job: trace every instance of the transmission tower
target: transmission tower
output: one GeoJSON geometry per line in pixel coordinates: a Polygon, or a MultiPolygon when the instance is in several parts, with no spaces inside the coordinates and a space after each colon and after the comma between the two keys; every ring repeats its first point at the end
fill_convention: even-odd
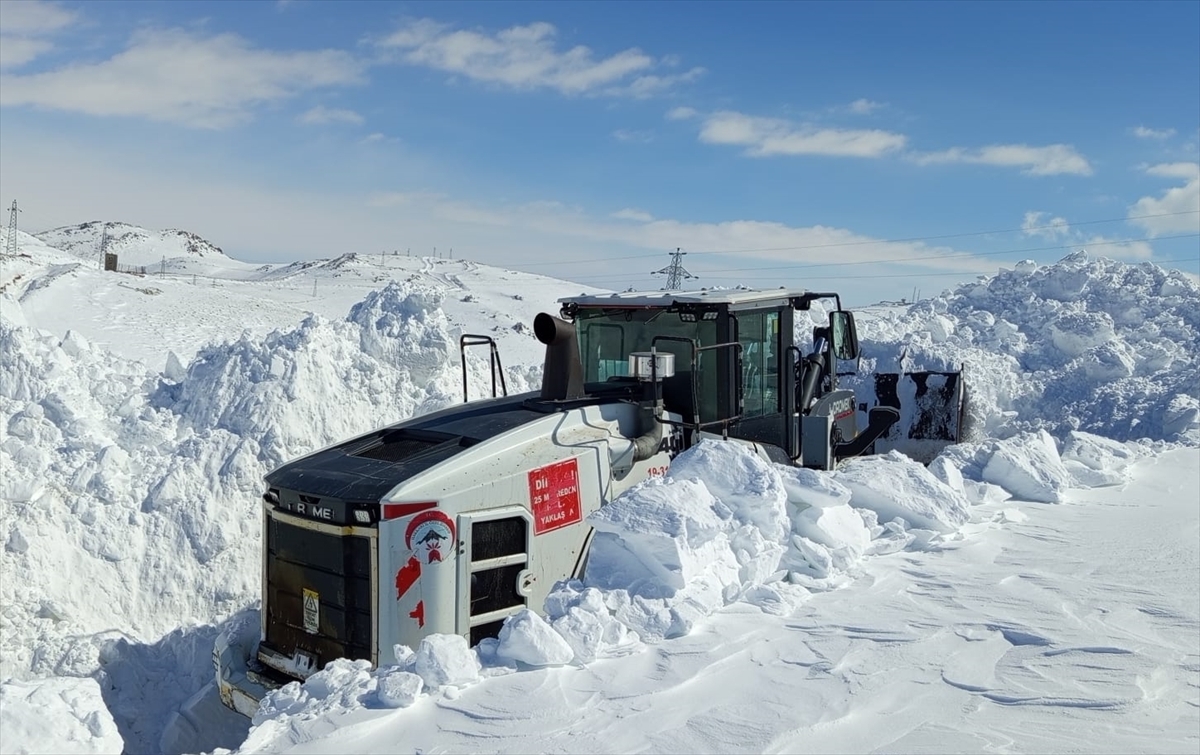
{"type": "Polygon", "coordinates": [[[16,200],[13,200],[11,207],[7,238],[4,252],[4,256],[8,257],[16,255],[16,240],[17,214],[20,210],[18,209],[16,200]]]}
{"type": "Polygon", "coordinates": [[[682,256],[687,254],[678,247],[672,255],[672,261],[667,267],[653,272],[653,275],[666,274],[667,280],[664,290],[679,290],[683,280],[690,279],[698,279],[698,276],[693,275],[686,270],[682,265],[682,256]]]}
{"type": "Polygon", "coordinates": [[[107,232],[108,228],[108,224],[106,221],[102,228],[102,234],[100,242],[100,267],[103,271],[106,266],[106,253],[108,242],[108,236],[107,232]]]}

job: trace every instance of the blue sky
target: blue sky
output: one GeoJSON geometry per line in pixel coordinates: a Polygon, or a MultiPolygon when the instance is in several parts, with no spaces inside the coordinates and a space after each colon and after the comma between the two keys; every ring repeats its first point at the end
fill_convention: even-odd
{"type": "Polygon", "coordinates": [[[697,285],[796,285],[839,290],[855,303],[935,292],[1024,258],[1049,263],[1074,250],[1200,272],[1200,2],[1076,3],[715,3],[56,2],[0,1],[0,204],[19,200],[22,228],[33,231],[95,219],[195,230],[241,260],[279,261],[388,250],[466,258],[616,289],[660,286],[669,251],[680,246],[697,285]]]}

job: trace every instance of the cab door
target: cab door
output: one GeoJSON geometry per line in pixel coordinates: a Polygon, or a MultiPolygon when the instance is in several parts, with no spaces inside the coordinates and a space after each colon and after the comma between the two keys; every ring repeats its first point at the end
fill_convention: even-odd
{"type": "Polygon", "coordinates": [[[783,345],[791,343],[791,337],[784,339],[785,329],[791,329],[790,309],[777,308],[766,310],[735,311],[730,313],[733,336],[742,348],[742,386],[741,407],[742,419],[730,430],[732,436],[785,448],[785,410],[787,354],[783,345]]]}

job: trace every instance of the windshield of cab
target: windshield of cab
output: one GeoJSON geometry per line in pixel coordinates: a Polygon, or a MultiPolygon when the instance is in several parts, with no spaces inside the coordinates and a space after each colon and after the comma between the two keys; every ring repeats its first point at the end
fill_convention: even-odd
{"type": "MultiPolygon", "coordinates": [[[[710,320],[683,321],[679,314],[661,310],[607,309],[581,309],[574,315],[584,372],[585,382],[602,382],[614,377],[628,376],[628,356],[631,352],[650,351],[655,336],[671,336],[697,340],[701,346],[716,344],[716,321],[710,320]]],[[[677,341],[659,341],[656,347],[659,352],[666,351],[675,354],[677,371],[690,370],[691,348],[677,341]]]]}

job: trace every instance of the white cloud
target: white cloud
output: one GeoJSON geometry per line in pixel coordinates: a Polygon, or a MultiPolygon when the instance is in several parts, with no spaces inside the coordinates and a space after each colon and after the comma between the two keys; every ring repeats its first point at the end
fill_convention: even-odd
{"type": "Polygon", "coordinates": [[[406,24],[380,42],[382,48],[400,51],[405,62],[465,76],[470,79],[525,90],[548,88],[570,95],[603,94],[643,98],[695,79],[704,70],[696,67],[682,74],[650,73],[658,66],[678,63],[673,57],[658,61],[636,48],[626,49],[605,58],[597,58],[588,46],[556,49],[557,28],[546,22],[511,27],[492,34],[479,31],[457,30],[431,20],[423,19],[406,24]]]}
{"type": "Polygon", "coordinates": [[[676,107],[668,111],[665,115],[666,119],[675,121],[692,119],[698,115],[698,111],[692,107],[676,107]]]}
{"type": "Polygon", "coordinates": [[[651,214],[642,210],[631,208],[625,208],[611,214],[611,217],[621,220],[628,220],[638,222],[650,222],[655,219],[651,214]]]}
{"type": "Polygon", "coordinates": [[[1129,210],[1130,222],[1145,229],[1151,237],[1175,233],[1186,233],[1200,231],[1200,163],[1171,163],[1151,166],[1144,171],[1150,175],[1186,180],[1184,185],[1168,189],[1159,197],[1142,197],[1129,210]]]}
{"type": "Polygon", "coordinates": [[[45,40],[11,36],[0,36],[0,69],[13,68],[26,64],[53,47],[51,43],[45,40]]]}
{"type": "Polygon", "coordinates": [[[1179,162],[1175,163],[1170,163],[1158,164],[1145,168],[1145,172],[1149,175],[1189,180],[1200,178],[1200,163],[1188,162],[1179,162]]]}
{"type": "Polygon", "coordinates": [[[62,29],[74,22],[77,14],[54,3],[37,0],[6,0],[0,3],[0,35],[24,35],[49,33],[62,29]]]}
{"type": "Polygon", "coordinates": [[[1063,217],[1055,217],[1046,219],[1047,213],[1036,211],[1027,211],[1022,224],[1022,231],[1025,236],[1042,238],[1051,241],[1055,241],[1067,238],[1070,234],[1070,225],[1063,217]]]}
{"type": "Polygon", "coordinates": [[[654,136],[653,131],[624,129],[618,129],[612,132],[612,137],[619,141],[629,143],[648,143],[653,141],[654,136]]]}
{"type": "Polygon", "coordinates": [[[278,52],[252,48],[247,41],[233,33],[201,38],[180,30],[154,30],[136,34],[127,49],[108,60],[94,64],[78,63],[44,73],[0,76],[0,104],[34,106],[104,116],[134,116],[204,128],[224,128],[249,119],[253,106],[283,100],[309,89],[360,82],[362,66],[345,52],[330,50],[306,52],[278,52]]]}
{"type": "Polygon", "coordinates": [[[357,125],[364,123],[364,118],[356,112],[346,109],[333,109],[317,106],[307,111],[298,117],[299,122],[308,125],[320,125],[332,123],[345,123],[357,125]]]}
{"type": "Polygon", "coordinates": [[[1138,126],[1131,130],[1137,138],[1163,140],[1169,138],[1175,134],[1175,130],[1171,128],[1163,129],[1155,129],[1143,126],[1138,126]]]}
{"type": "Polygon", "coordinates": [[[1078,246],[1082,249],[1097,256],[1123,260],[1142,261],[1151,260],[1153,256],[1153,248],[1148,242],[1137,240],[1127,240],[1113,239],[1099,235],[1087,236],[1078,241],[1078,246]]]}
{"type": "Polygon", "coordinates": [[[611,96],[627,96],[637,99],[646,99],[670,90],[681,84],[693,82],[707,71],[701,67],[695,67],[681,74],[659,75],[651,74],[639,76],[627,85],[605,88],[604,93],[611,96]]]}
{"type": "Polygon", "coordinates": [[[807,124],[798,124],[782,119],[751,116],[732,111],[720,111],[705,118],[699,137],[705,143],[744,146],[748,155],[759,157],[775,155],[820,155],[862,157],[879,157],[903,148],[907,140],[904,135],[880,130],[847,130],[815,127],[807,124]]]}
{"type": "Polygon", "coordinates": [[[76,19],[76,14],[55,4],[33,0],[12,1],[0,2],[0,70],[22,66],[53,48],[53,44],[44,37],[71,25],[76,19]]]}
{"type": "Polygon", "coordinates": [[[1026,175],[1042,176],[1066,174],[1091,175],[1093,171],[1089,162],[1070,145],[1056,144],[1038,147],[1021,144],[1007,145],[992,145],[977,149],[953,148],[939,152],[913,154],[912,159],[920,165],[951,163],[981,164],[1004,167],[1020,167],[1026,175]]]}
{"type": "Polygon", "coordinates": [[[853,114],[866,115],[884,106],[880,103],[863,98],[861,98],[851,103],[847,106],[847,110],[853,114]]]}

